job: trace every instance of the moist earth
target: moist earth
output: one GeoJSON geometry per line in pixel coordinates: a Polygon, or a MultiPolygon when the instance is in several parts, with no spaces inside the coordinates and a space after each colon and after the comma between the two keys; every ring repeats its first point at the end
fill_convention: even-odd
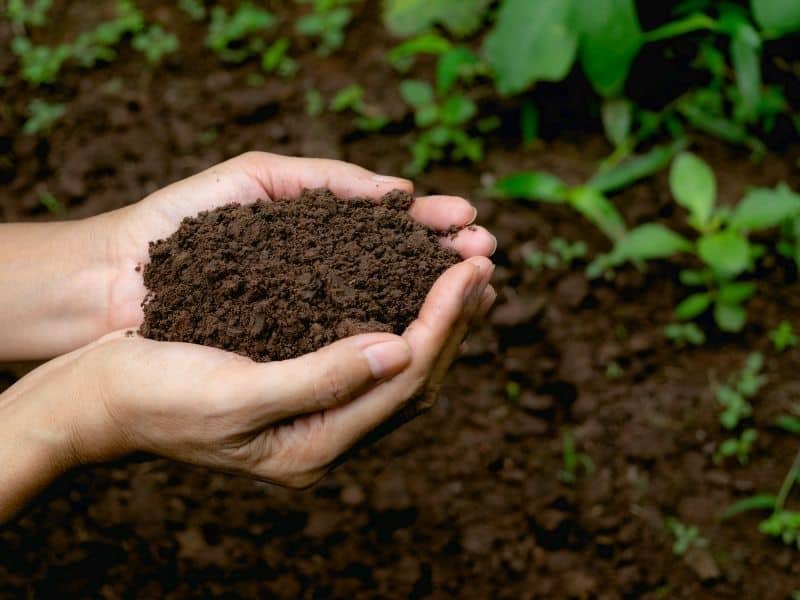
{"type": "Polygon", "coordinates": [[[385,195],[380,202],[365,198],[338,199],[329,189],[305,190],[299,198],[229,205],[185,219],[173,236],[150,244],[150,261],[142,271],[148,294],[144,304],[145,319],[140,331],[148,339],[197,343],[237,352],[258,361],[284,360],[312,352],[339,339],[361,333],[380,331],[401,334],[416,316],[428,291],[442,272],[459,261],[457,253],[440,245],[438,234],[411,219],[408,213],[413,197],[398,190],[385,195]]]}

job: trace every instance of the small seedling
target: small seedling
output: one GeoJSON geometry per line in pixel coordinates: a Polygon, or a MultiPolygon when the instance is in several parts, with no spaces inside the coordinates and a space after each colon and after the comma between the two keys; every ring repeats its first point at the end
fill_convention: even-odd
{"type": "Polygon", "coordinates": [[[286,37],[281,37],[272,44],[262,53],[261,60],[261,67],[264,72],[271,73],[275,73],[283,77],[290,77],[296,73],[298,67],[296,61],[289,56],[288,52],[290,45],[290,40],[286,37]]]}
{"type": "Polygon", "coordinates": [[[145,30],[144,16],[130,0],[120,0],[117,5],[117,16],[112,20],[100,24],[93,30],[81,34],[72,45],[72,55],[83,68],[93,68],[98,62],[109,62],[115,59],[117,55],[116,47],[125,35],[136,35],[145,30]]]}
{"type": "Polygon", "coordinates": [[[715,464],[721,464],[725,458],[736,457],[741,465],[746,465],[749,461],[750,454],[754,445],[758,438],[758,434],[755,429],[749,428],[742,432],[740,438],[730,438],[722,443],[714,456],[714,460],[715,464]]]}
{"type": "Polygon", "coordinates": [[[205,19],[207,14],[207,11],[203,0],[179,0],[179,7],[184,12],[194,21],[201,21],[205,19]]]}
{"type": "Polygon", "coordinates": [[[27,37],[19,36],[12,40],[11,49],[20,58],[21,66],[20,72],[24,80],[36,86],[53,83],[56,81],[62,66],[72,55],[72,51],[69,45],[62,45],[51,47],[40,45],[33,45],[27,37]]]}
{"type": "Polygon", "coordinates": [[[670,517],[665,520],[665,526],[668,531],[674,538],[672,549],[673,554],[677,556],[682,556],[693,547],[702,548],[708,546],[708,540],[700,536],[700,532],[697,526],[690,525],[686,525],[676,518],[670,517]]]}
{"type": "Polygon", "coordinates": [[[511,402],[516,402],[519,398],[521,394],[521,388],[520,384],[514,381],[509,381],[506,385],[506,395],[507,399],[511,402]]]}
{"type": "Polygon", "coordinates": [[[28,106],[27,112],[29,117],[23,126],[23,132],[28,135],[46,134],[50,132],[54,124],[65,114],[66,110],[65,105],[58,103],[49,103],[40,99],[34,99],[28,106]]]}
{"type": "Polygon", "coordinates": [[[255,6],[249,2],[243,2],[230,16],[223,6],[216,6],[212,9],[210,26],[205,44],[225,62],[240,63],[251,57],[262,53],[265,49],[265,41],[258,35],[274,27],[279,19],[269,11],[255,6]]]}
{"type": "Polygon", "coordinates": [[[605,378],[611,381],[615,381],[623,378],[625,374],[624,370],[618,362],[612,360],[606,365],[605,372],[605,378]]]}
{"type": "Polygon", "coordinates": [[[156,24],[150,26],[146,29],[135,34],[132,41],[133,47],[144,54],[150,64],[159,64],[163,57],[178,50],[180,43],[176,36],[167,32],[160,26],[156,24]]]}
{"type": "Polygon", "coordinates": [[[784,320],[779,324],[777,328],[769,332],[769,338],[772,340],[775,351],[782,352],[791,347],[795,347],[798,343],[798,339],[793,330],[792,324],[788,321],[784,320]]]}
{"type": "Polygon", "coordinates": [[[47,23],[47,14],[52,6],[52,0],[34,0],[30,2],[26,0],[8,0],[5,13],[8,18],[14,23],[21,26],[41,27],[47,23]]]}
{"type": "Polygon", "coordinates": [[[715,393],[717,399],[724,409],[720,416],[720,422],[724,428],[731,430],[736,428],[740,422],[752,415],[752,407],[749,401],[765,383],[766,379],[761,373],[764,361],[763,356],[759,353],[752,353],[747,357],[744,369],[730,383],[717,386],[715,393]]]}
{"type": "Polygon", "coordinates": [[[579,240],[573,243],[562,238],[558,237],[551,240],[548,245],[548,251],[544,252],[540,251],[533,251],[525,255],[524,259],[527,265],[532,268],[538,270],[544,267],[552,270],[571,267],[576,260],[585,258],[588,252],[588,248],[585,242],[579,240]]]}
{"type": "Polygon", "coordinates": [[[319,39],[318,52],[322,55],[327,55],[338,49],[343,45],[345,38],[344,30],[352,19],[352,11],[346,6],[354,0],[310,0],[313,4],[313,12],[298,19],[295,26],[298,33],[302,35],[319,39]]]}
{"type": "Polygon", "coordinates": [[[682,348],[688,345],[700,346],[704,344],[706,340],[705,334],[699,326],[692,322],[687,323],[674,323],[667,325],[664,329],[664,336],[668,339],[678,348],[682,348]]]}
{"type": "Polygon", "coordinates": [[[323,98],[319,91],[315,89],[309,89],[306,93],[306,114],[311,117],[319,117],[324,111],[325,107],[323,98]]]}
{"type": "Polygon", "coordinates": [[[329,103],[329,108],[332,112],[339,113],[347,111],[352,111],[357,115],[355,119],[355,125],[360,129],[366,131],[376,131],[382,129],[390,120],[382,113],[378,107],[365,102],[363,88],[357,84],[353,84],[340,90],[329,103]]]}
{"type": "Polygon", "coordinates": [[[559,479],[563,482],[569,484],[574,484],[577,479],[579,469],[581,469],[587,474],[591,474],[594,470],[594,463],[588,455],[577,451],[574,437],[571,431],[565,429],[562,434],[562,454],[563,468],[559,473],[559,479]]]}
{"type": "Polygon", "coordinates": [[[57,215],[63,215],[66,211],[66,210],[63,204],[49,192],[43,192],[40,196],[40,203],[50,212],[57,215]]]}

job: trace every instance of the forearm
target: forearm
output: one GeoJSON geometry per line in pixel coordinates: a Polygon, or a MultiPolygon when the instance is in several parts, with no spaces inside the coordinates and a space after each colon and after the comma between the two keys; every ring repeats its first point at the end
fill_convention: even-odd
{"type": "Polygon", "coordinates": [[[107,313],[109,281],[114,272],[104,259],[107,255],[103,240],[94,232],[103,231],[89,221],[34,224],[26,223],[0,225],[0,360],[21,360],[46,358],[69,351],[106,332],[105,317],[107,313]]]}

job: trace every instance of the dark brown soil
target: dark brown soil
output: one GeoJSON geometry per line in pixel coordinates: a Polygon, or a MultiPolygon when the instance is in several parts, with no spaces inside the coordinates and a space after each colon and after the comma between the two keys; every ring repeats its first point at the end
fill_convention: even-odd
{"type": "Polygon", "coordinates": [[[414,199],[400,190],[386,194],[380,203],[364,198],[337,199],[328,189],[305,190],[300,198],[226,206],[185,219],[178,230],[167,239],[150,243],[150,260],[142,274],[149,293],[144,305],[145,319],[140,331],[148,339],[197,343],[237,352],[258,361],[284,360],[312,352],[339,339],[360,333],[382,331],[401,334],[417,315],[427,293],[440,274],[459,260],[457,253],[440,245],[438,235],[410,218],[407,211],[414,199]]]}
{"type": "MultiPolygon", "coordinates": [[[[644,274],[627,268],[612,282],[586,281],[581,261],[568,269],[534,272],[523,261],[532,248],[544,249],[552,237],[586,241],[592,253],[608,249],[602,236],[564,207],[489,201],[481,196],[485,173],[498,176],[525,169],[547,170],[574,184],[585,181],[611,149],[600,135],[572,117],[587,95],[573,88],[549,90],[542,121],[556,137],[524,149],[519,143],[515,117],[503,104],[482,107],[505,117],[509,127],[487,139],[487,159],[476,166],[440,165],[418,180],[416,193],[459,193],[477,202],[480,220],[498,237],[497,270],[498,305],[488,322],[474,330],[465,356],[451,370],[437,407],[351,460],[310,491],[299,493],[161,460],[136,460],[79,470],[64,477],[29,510],[0,531],[0,598],[306,598],[685,599],[788,600],[800,586],[799,552],[759,533],[757,513],[722,522],[718,515],[732,502],[757,492],[776,492],[797,451],[798,439],[772,427],[776,415],[788,412],[800,397],[797,348],[778,355],[765,337],[784,318],[800,330],[800,299],[796,268],[782,261],[759,264],[759,291],[749,304],[750,320],[742,336],[722,336],[706,321],[709,342],[701,348],[674,349],[661,333],[686,291],[677,282],[677,265],[657,263],[644,274]],[[748,465],[713,463],[714,450],[729,436],[720,426],[712,385],[739,369],[751,350],[765,352],[768,383],[752,404],[759,439],[748,465]],[[571,429],[578,447],[596,466],[570,486],[560,479],[563,428],[571,429]],[[670,515],[697,526],[709,546],[676,558],[664,521],[670,515]],[[519,399],[506,395],[509,380],[521,385],[519,399]],[[605,369],[614,360],[623,374],[610,380],[605,369]]],[[[343,52],[320,58],[304,40],[293,40],[301,69],[294,80],[269,79],[262,86],[248,87],[247,75],[259,67],[223,68],[202,46],[203,32],[180,15],[175,3],[140,0],[150,16],[181,36],[182,51],[155,74],[128,48],[111,68],[69,75],[59,90],[34,92],[10,78],[2,94],[9,107],[0,117],[0,201],[0,218],[12,221],[49,218],[38,199],[43,188],[66,202],[70,219],[132,203],[157,188],[245,150],[340,158],[386,174],[401,173],[413,135],[412,119],[395,91],[402,77],[432,77],[431,63],[423,60],[415,72],[399,76],[383,60],[393,41],[380,33],[379,2],[354,2],[356,17],[343,52]],[[363,85],[366,97],[402,123],[383,133],[364,135],[353,128],[351,115],[327,113],[313,120],[305,115],[304,94],[312,86],[328,98],[351,82],[363,85]],[[26,102],[40,96],[67,103],[67,116],[46,141],[18,133],[26,102]]],[[[754,164],[746,153],[716,141],[696,137],[692,146],[717,172],[721,202],[735,203],[747,188],[785,181],[798,190],[798,141],[754,164]]],[[[674,227],[683,221],[662,173],[613,197],[631,226],[659,218],[674,227]]],[[[55,43],[89,26],[110,10],[112,0],[54,0],[58,19],[42,38],[55,43]]],[[[29,367],[14,367],[0,374],[0,390],[29,367]]],[[[0,69],[10,72],[11,53],[0,53],[0,69]]],[[[0,26],[0,44],[10,39],[10,28],[0,26]]],[[[276,9],[287,12],[294,3],[274,2],[276,9]]]]}

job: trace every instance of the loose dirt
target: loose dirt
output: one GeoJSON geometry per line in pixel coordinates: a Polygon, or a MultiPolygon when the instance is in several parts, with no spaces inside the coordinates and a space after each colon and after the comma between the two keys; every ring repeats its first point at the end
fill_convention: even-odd
{"type": "Polygon", "coordinates": [[[144,304],[145,319],[140,331],[148,339],[197,343],[237,352],[258,361],[284,360],[312,352],[339,339],[360,333],[379,331],[401,334],[416,316],[430,287],[442,272],[459,261],[457,253],[440,245],[437,233],[412,220],[407,212],[414,199],[400,190],[386,194],[379,203],[366,198],[339,199],[328,189],[305,190],[300,198],[258,202],[248,205],[230,205],[186,219],[171,237],[150,244],[150,263],[144,267],[143,278],[150,293],[144,304]]]}

